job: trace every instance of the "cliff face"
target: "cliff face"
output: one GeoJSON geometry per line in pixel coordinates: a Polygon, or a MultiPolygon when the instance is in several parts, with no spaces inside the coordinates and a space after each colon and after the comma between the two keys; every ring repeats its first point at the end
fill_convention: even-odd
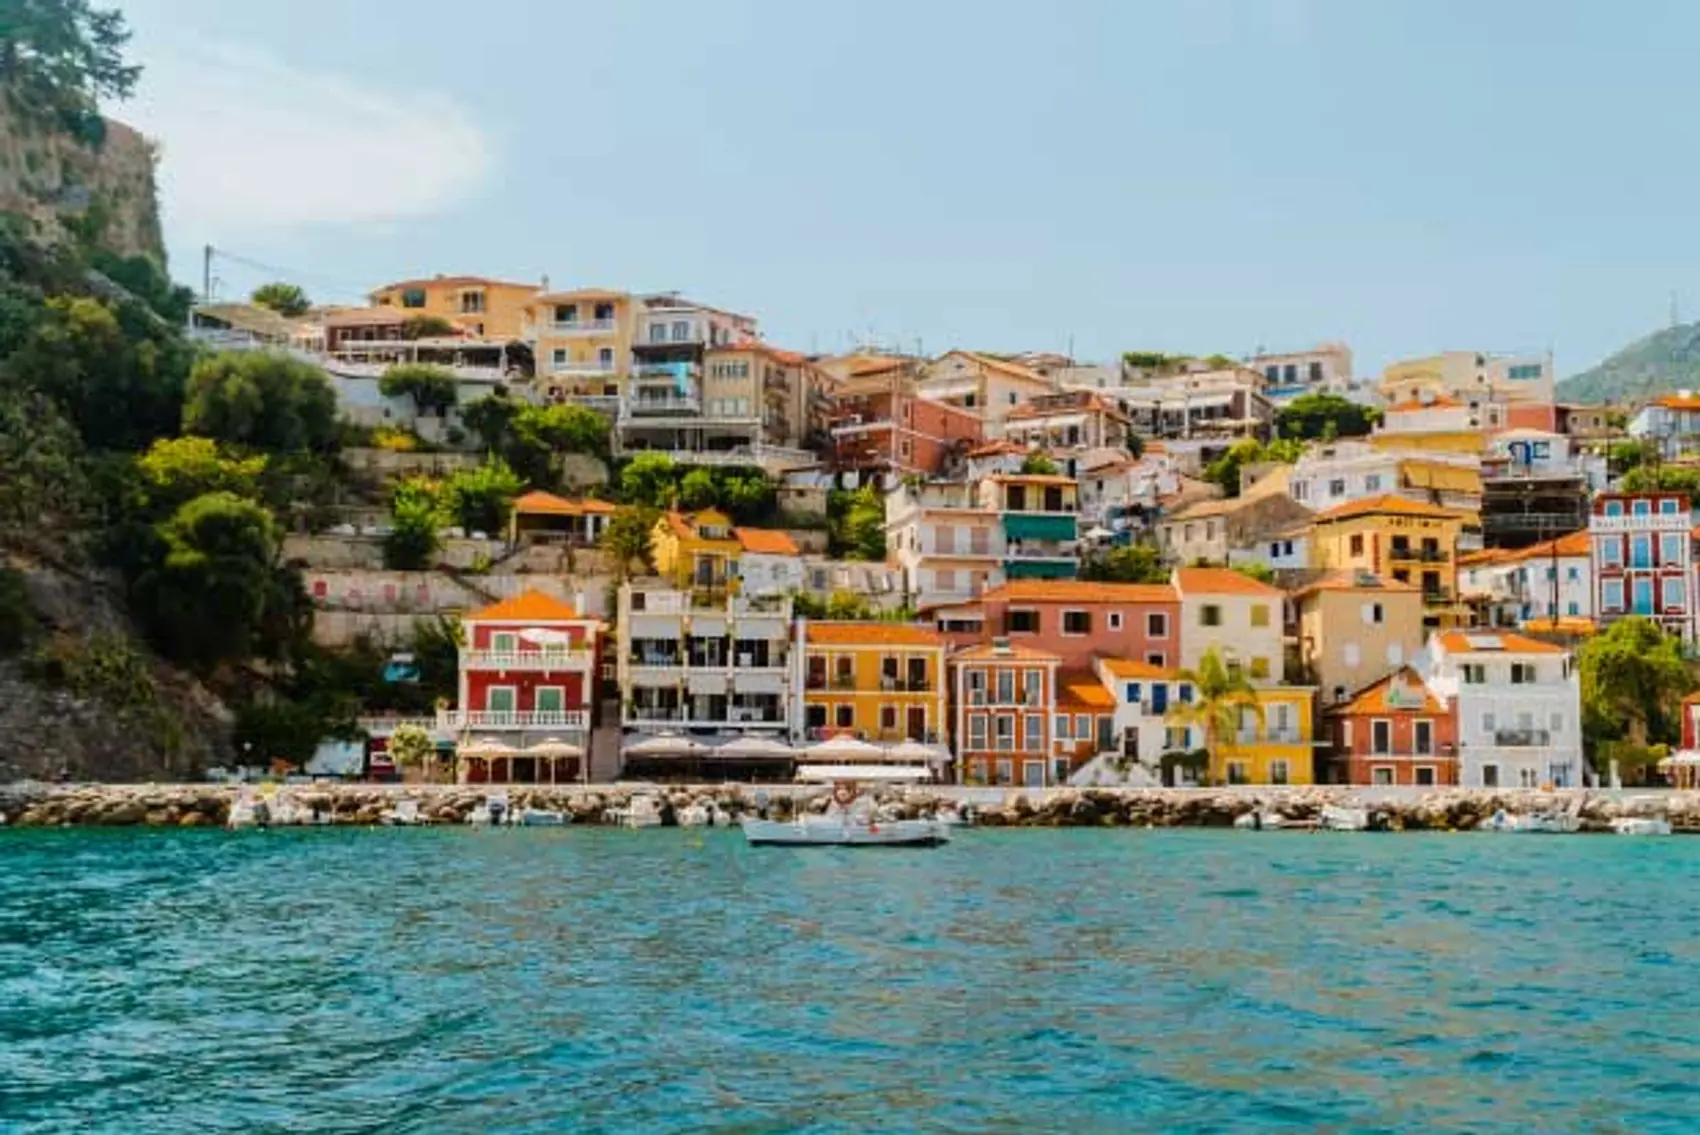
{"type": "Polygon", "coordinates": [[[156,191],[154,147],[139,131],[107,119],[105,141],[94,147],[66,134],[48,131],[39,123],[17,113],[7,97],[0,96],[0,212],[18,213],[34,222],[38,238],[51,242],[65,238],[68,224],[84,222],[95,227],[98,243],[119,256],[146,255],[163,265],[164,253],[156,191]]]}

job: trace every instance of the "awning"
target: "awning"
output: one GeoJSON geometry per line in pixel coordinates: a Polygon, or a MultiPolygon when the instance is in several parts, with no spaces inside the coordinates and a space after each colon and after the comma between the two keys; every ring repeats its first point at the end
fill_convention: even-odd
{"type": "Polygon", "coordinates": [[[863,765],[806,765],[799,768],[795,780],[802,782],[880,781],[894,782],[927,780],[932,775],[927,768],[917,766],[863,765]]]}
{"type": "Polygon", "coordinates": [[[1483,490],[1479,471],[1471,468],[1432,462],[1410,460],[1401,463],[1400,468],[1403,484],[1407,487],[1457,492],[1479,496],[1483,490]]]}

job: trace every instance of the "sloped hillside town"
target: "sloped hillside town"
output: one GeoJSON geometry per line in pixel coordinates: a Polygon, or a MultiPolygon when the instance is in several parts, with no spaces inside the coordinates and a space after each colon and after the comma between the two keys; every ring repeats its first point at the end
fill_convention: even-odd
{"type": "Polygon", "coordinates": [[[454,680],[430,715],[363,717],[361,740],[324,744],[309,766],[363,776],[397,776],[396,732],[423,730],[451,774],[466,783],[566,783],[630,777],[783,781],[806,758],[914,766],[939,782],[1007,786],[1211,784],[1568,787],[1634,777],[1692,779],[1696,751],[1589,740],[1579,654],[1623,621],[1646,622],[1685,656],[1696,644],[1696,538],[1690,490],[1699,473],[1700,395],[1665,395],[1637,408],[1558,404],[1551,356],[1448,350],[1360,375],[1345,343],[1234,358],[1131,351],[1110,361],[955,349],[930,357],[870,346],[846,354],[807,354],[765,340],[758,318],[686,295],[437,275],[375,287],[367,305],[281,312],[253,303],[200,303],[190,315],[190,335],[225,350],[284,352],[321,367],[384,495],[333,505],[285,544],[306,577],[321,642],[387,644],[395,682],[418,680],[409,637],[422,620],[450,620],[457,650],[454,680]],[[406,555],[409,488],[495,466],[511,483],[493,496],[483,528],[438,521],[406,555]]]}

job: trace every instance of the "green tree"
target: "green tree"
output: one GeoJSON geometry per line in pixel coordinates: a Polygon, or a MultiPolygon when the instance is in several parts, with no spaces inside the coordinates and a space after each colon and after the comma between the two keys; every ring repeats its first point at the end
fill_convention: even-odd
{"type": "Polygon", "coordinates": [[[151,257],[144,255],[121,256],[104,249],[96,248],[89,253],[92,267],[123,288],[172,327],[180,327],[186,323],[197,296],[192,289],[174,284],[151,257]]]}
{"type": "Polygon", "coordinates": [[[885,520],[883,500],[872,484],[854,490],[833,490],[828,498],[829,542],[831,553],[840,558],[869,561],[884,561],[887,551],[884,527],[885,520]]]}
{"type": "Polygon", "coordinates": [[[1677,640],[1646,618],[1633,617],[1616,621],[1605,630],[1584,642],[1577,654],[1584,729],[1595,740],[1624,739],[1637,746],[1646,746],[1652,741],[1676,741],[1677,702],[1694,685],[1677,640]]]}
{"type": "Polygon", "coordinates": [[[130,37],[123,15],[115,9],[97,9],[86,0],[11,0],[0,14],[0,79],[13,88],[12,100],[19,112],[46,116],[89,141],[101,140],[97,104],[101,99],[123,100],[132,94],[141,69],[124,61],[124,49],[130,37]]]}
{"type": "Polygon", "coordinates": [[[1280,438],[1265,444],[1250,438],[1234,442],[1226,451],[1207,466],[1204,473],[1204,479],[1220,486],[1227,497],[1237,497],[1240,492],[1241,469],[1247,466],[1268,462],[1293,463],[1304,453],[1304,443],[1296,439],[1280,438]]]}
{"type": "Polygon", "coordinates": [[[251,293],[251,302],[258,306],[270,309],[288,318],[296,318],[307,313],[312,305],[307,293],[298,285],[282,282],[272,282],[260,286],[251,293]]]}
{"type": "Polygon", "coordinates": [[[1052,459],[1046,453],[1039,451],[1034,451],[1027,454],[1023,461],[1020,472],[1027,475],[1056,475],[1059,471],[1058,467],[1052,459]]]}
{"type": "Polygon", "coordinates": [[[418,414],[436,413],[439,417],[455,406],[458,398],[458,384],[452,372],[443,367],[422,363],[403,363],[388,367],[379,380],[379,390],[386,397],[406,397],[412,400],[418,414]]]}
{"type": "Polygon", "coordinates": [[[685,473],[679,482],[678,502],[681,507],[690,510],[698,510],[714,507],[719,501],[719,487],[713,474],[710,470],[703,468],[694,468],[685,473]]]}
{"type": "Polygon", "coordinates": [[[609,449],[609,424],[600,414],[578,405],[551,404],[544,406],[522,406],[509,420],[506,432],[505,457],[514,470],[528,483],[535,485],[553,484],[555,476],[555,455],[561,453],[587,454],[605,459],[609,449]]]}
{"type": "Polygon", "coordinates": [[[412,725],[402,725],[395,729],[388,742],[388,753],[399,768],[420,768],[425,781],[431,781],[436,752],[434,744],[425,729],[412,725]]]}
{"type": "Polygon", "coordinates": [[[519,409],[518,405],[505,396],[493,394],[472,401],[462,407],[460,416],[463,423],[479,440],[482,449],[490,453],[502,453],[513,420],[519,409]]]}
{"type": "Polygon", "coordinates": [[[654,571],[652,540],[653,529],[659,517],[659,511],[647,505],[638,504],[619,508],[612,516],[601,537],[601,545],[613,564],[615,575],[622,580],[629,578],[631,567],[635,561],[645,573],[654,571]]]}
{"type": "Polygon", "coordinates": [[[723,468],[715,471],[719,503],[739,524],[754,524],[766,521],[773,515],[777,502],[777,487],[774,481],[760,469],[723,468]]]}
{"type": "Polygon", "coordinates": [[[406,340],[415,340],[425,338],[449,337],[455,334],[455,326],[444,318],[435,315],[422,314],[409,317],[401,326],[401,337],[406,340]]]}
{"type": "Polygon", "coordinates": [[[0,536],[11,542],[34,536],[58,535],[82,525],[89,500],[81,440],[53,403],[39,394],[0,387],[0,536]]]}
{"type": "Polygon", "coordinates": [[[159,527],[164,558],[143,573],[134,590],[152,638],[166,654],[203,671],[223,662],[258,655],[264,631],[294,619],[300,606],[299,582],[274,567],[280,538],[270,513],[260,505],[226,492],[215,492],[188,501],[159,527]]]}
{"type": "Polygon", "coordinates": [[[1360,405],[1338,394],[1322,392],[1301,395],[1284,406],[1277,415],[1275,425],[1278,437],[1311,440],[1330,438],[1363,436],[1369,434],[1381,416],[1381,411],[1360,405]]]}
{"type": "Polygon", "coordinates": [[[1216,647],[1210,647],[1202,657],[1196,669],[1181,671],[1177,678],[1193,687],[1193,701],[1171,704],[1165,719],[1175,724],[1200,727],[1203,733],[1205,750],[1213,756],[1217,753],[1219,739],[1236,731],[1242,710],[1249,707],[1261,717],[1254,688],[1236,671],[1229,670],[1216,647]]]}
{"type": "Polygon", "coordinates": [[[1166,583],[1171,575],[1157,549],[1150,544],[1134,544],[1112,548],[1105,552],[1092,555],[1082,560],[1079,576],[1085,580],[1124,583],[1166,583]]]}
{"type": "Polygon", "coordinates": [[[619,479],[621,496],[627,503],[657,509],[664,509],[673,506],[679,472],[670,456],[654,453],[638,453],[621,469],[619,479]]]}
{"type": "Polygon", "coordinates": [[[445,482],[440,493],[441,509],[460,527],[470,533],[476,531],[492,535],[505,530],[513,501],[522,487],[518,478],[505,462],[498,458],[486,462],[475,469],[458,471],[445,482]]]}
{"type": "Polygon", "coordinates": [[[391,532],[384,537],[383,556],[386,569],[402,571],[418,571],[427,569],[440,544],[439,532],[443,516],[436,487],[424,480],[410,479],[397,484],[392,496],[391,511],[391,532]]]}
{"type": "Polygon", "coordinates": [[[266,469],[267,457],[259,456],[245,459],[229,456],[212,439],[190,436],[157,440],[136,462],[151,512],[157,516],[168,516],[190,500],[213,492],[225,492],[251,500],[258,495],[259,482],[266,469]]]}
{"type": "Polygon", "coordinates": [[[0,657],[10,656],[16,653],[34,637],[37,627],[33,606],[29,598],[26,579],[23,573],[9,566],[0,566],[0,657]]]}
{"type": "Polygon", "coordinates": [[[1258,562],[1248,562],[1232,565],[1232,569],[1247,577],[1263,583],[1273,583],[1275,579],[1275,571],[1266,564],[1258,562]]]}
{"type": "Polygon", "coordinates": [[[273,452],[334,451],[338,440],[335,394],[323,370],[277,352],[233,352],[213,355],[200,360],[191,371],[183,411],[183,431],[225,443],[273,452]]]}

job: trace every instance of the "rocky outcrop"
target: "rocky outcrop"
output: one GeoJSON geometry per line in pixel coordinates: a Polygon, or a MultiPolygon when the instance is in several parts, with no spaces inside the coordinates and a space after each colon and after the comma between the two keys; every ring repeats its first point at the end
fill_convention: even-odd
{"type": "MultiPolygon", "coordinates": [[[[1252,810],[1300,823],[1316,819],[1326,805],[1366,809],[1378,830],[1468,830],[1501,809],[1514,815],[1568,810],[1580,817],[1584,831],[1608,831],[1612,820],[1627,816],[1666,817],[1677,830],[1700,832],[1700,793],[1499,792],[1445,788],[1392,801],[1339,787],[1261,790],[1104,789],[1016,792],[974,808],[975,822],[990,827],[1227,827],[1252,810]]],[[[222,826],[244,788],[221,785],[48,785],[36,783],[0,787],[0,820],[22,826],[96,825],[173,827],[222,826]]],[[[653,797],[664,815],[675,816],[696,805],[734,820],[747,814],[785,820],[800,810],[823,811],[829,800],[828,790],[736,785],[654,788],[616,784],[549,788],[509,788],[506,794],[514,809],[534,807],[566,812],[577,825],[602,825],[637,795],[653,797]]],[[[376,825],[403,797],[417,801],[421,815],[433,823],[464,823],[487,793],[476,786],[337,785],[293,785],[269,790],[275,816],[289,823],[376,825]]],[[[873,793],[884,816],[914,819],[963,802],[962,791],[899,789],[873,793]]]]}

